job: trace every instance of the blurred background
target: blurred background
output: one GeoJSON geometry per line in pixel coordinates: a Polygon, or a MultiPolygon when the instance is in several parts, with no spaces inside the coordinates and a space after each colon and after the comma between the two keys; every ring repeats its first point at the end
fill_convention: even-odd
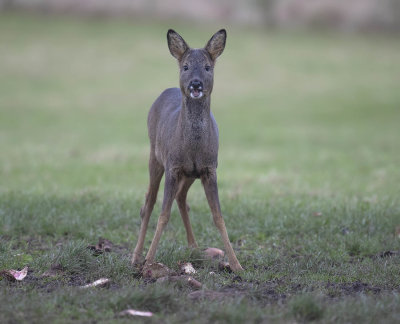
{"type": "Polygon", "coordinates": [[[163,89],[178,85],[178,67],[167,49],[166,34],[167,28],[174,28],[194,47],[202,47],[215,31],[225,26],[228,32],[227,47],[217,64],[212,105],[221,133],[219,178],[222,194],[229,198],[303,194],[327,197],[334,195],[360,195],[369,199],[398,192],[400,155],[399,144],[400,106],[400,2],[396,0],[221,0],[217,1],[171,0],[0,0],[0,191],[66,192],[80,190],[131,190],[142,199],[147,183],[148,144],[146,120],[149,107],[163,89]]]}
{"type": "Polygon", "coordinates": [[[51,13],[63,13],[93,16],[138,17],[148,19],[159,19],[166,20],[177,19],[192,22],[208,23],[207,22],[231,23],[247,25],[264,25],[282,28],[304,27],[305,26],[335,28],[343,30],[398,30],[400,26],[400,3],[396,0],[253,0],[244,1],[238,0],[207,0],[199,2],[194,0],[116,0],[112,1],[104,0],[0,0],[2,10],[16,9],[34,12],[51,13]]]}

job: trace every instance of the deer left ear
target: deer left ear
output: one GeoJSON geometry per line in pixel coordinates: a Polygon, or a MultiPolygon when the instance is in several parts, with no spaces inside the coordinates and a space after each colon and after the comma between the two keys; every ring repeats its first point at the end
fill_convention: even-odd
{"type": "Polygon", "coordinates": [[[211,58],[215,61],[217,57],[221,55],[225,47],[227,35],[225,29],[221,29],[216,33],[210,39],[205,47],[205,50],[210,54],[211,58]]]}
{"type": "Polygon", "coordinates": [[[180,61],[185,52],[189,49],[189,47],[182,37],[176,32],[174,30],[170,29],[169,29],[167,33],[167,36],[168,46],[171,53],[178,61],[180,61]]]}

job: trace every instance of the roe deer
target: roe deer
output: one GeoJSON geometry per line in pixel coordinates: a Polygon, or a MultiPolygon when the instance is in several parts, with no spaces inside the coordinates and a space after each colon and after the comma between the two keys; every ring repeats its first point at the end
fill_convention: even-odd
{"type": "Polygon", "coordinates": [[[149,166],[150,182],[144,205],[141,210],[141,225],[137,244],[133,254],[132,263],[139,264],[142,256],[143,246],[150,216],[155,204],[161,178],[165,172],[165,187],[161,213],[159,217],[154,237],[144,262],[148,264],[153,262],[161,235],[170,218],[171,207],[175,198],[186,230],[188,246],[197,247],[189,219],[188,212],[189,208],[186,202],[188,190],[196,179],[201,179],[212,214],[214,222],[220,233],[227,253],[230,265],[233,271],[243,270],[237,259],[230,242],[220,208],[217,183],[218,130],[216,122],[210,110],[210,97],[213,86],[213,75],[216,59],[224,51],[226,39],[226,31],[222,29],[213,35],[204,48],[200,49],[191,49],[179,34],[170,29],[167,34],[168,46],[171,53],[178,61],[180,72],[180,88],[174,88],[166,89],[156,100],[152,106],[148,116],[148,132],[151,144],[149,166]]]}

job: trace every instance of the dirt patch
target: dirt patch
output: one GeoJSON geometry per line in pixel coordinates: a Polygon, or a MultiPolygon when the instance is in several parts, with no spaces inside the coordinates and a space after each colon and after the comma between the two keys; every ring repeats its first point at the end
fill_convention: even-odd
{"type": "Polygon", "coordinates": [[[235,276],[232,283],[221,288],[219,292],[220,292],[229,296],[243,296],[250,299],[255,300],[265,305],[268,304],[272,304],[282,302],[287,299],[287,294],[279,292],[279,287],[281,282],[277,280],[266,282],[260,282],[246,281],[239,277],[241,276],[235,276]]]}
{"type": "Polygon", "coordinates": [[[362,293],[374,294],[374,295],[382,293],[383,289],[379,287],[373,286],[367,283],[356,281],[357,282],[343,283],[328,283],[324,286],[328,291],[328,296],[333,298],[338,297],[346,296],[350,296],[362,293]]]}
{"type": "MultiPolygon", "coordinates": [[[[377,295],[394,291],[394,290],[387,287],[371,285],[371,284],[359,281],[344,283],[322,282],[309,285],[297,284],[292,284],[283,278],[273,280],[265,282],[243,280],[240,276],[235,276],[232,283],[225,286],[218,290],[221,295],[216,294],[214,298],[214,295],[210,293],[200,297],[203,298],[208,298],[210,294],[211,299],[219,299],[226,297],[238,296],[256,300],[263,305],[279,303],[285,303],[287,299],[291,296],[304,293],[311,293],[317,291],[323,291],[328,298],[335,298],[347,296],[355,296],[361,294],[370,294],[377,295]]],[[[395,290],[400,292],[400,289],[395,290]]]]}
{"type": "Polygon", "coordinates": [[[57,289],[61,288],[61,287],[65,286],[65,281],[54,278],[38,276],[32,273],[32,272],[27,274],[27,276],[23,282],[19,283],[21,285],[31,285],[35,287],[35,289],[41,290],[50,293],[57,289]]]}

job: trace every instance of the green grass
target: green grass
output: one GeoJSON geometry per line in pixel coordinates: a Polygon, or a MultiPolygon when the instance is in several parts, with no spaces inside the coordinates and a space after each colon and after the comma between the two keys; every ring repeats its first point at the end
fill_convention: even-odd
{"type": "MultiPolygon", "coordinates": [[[[30,271],[26,279],[18,284],[0,280],[0,322],[131,322],[129,318],[117,317],[126,308],[153,311],[155,316],[145,322],[242,323],[310,321],[328,322],[394,322],[400,319],[400,255],[380,257],[384,251],[400,251],[400,239],[395,229],[400,225],[400,146],[400,40],[391,36],[288,33],[269,32],[228,26],[227,48],[217,64],[212,108],[220,129],[219,182],[221,203],[231,241],[245,270],[240,276],[217,271],[215,263],[202,260],[199,251],[186,248],[184,229],[176,206],[158,249],[157,260],[177,270],[179,261],[192,261],[199,272],[194,276],[210,290],[241,293],[220,301],[201,300],[194,302],[187,298],[191,288],[147,282],[137,276],[129,263],[140,225],[139,212],[148,183],[147,164],[149,148],[146,126],[146,115],[151,104],[163,89],[178,84],[177,66],[167,49],[165,33],[172,26],[193,46],[201,47],[220,26],[195,26],[139,22],[2,14],[0,22],[0,270],[28,266],[30,271]],[[100,236],[110,240],[117,246],[112,251],[96,257],[86,247],[97,242],[100,236]],[[83,290],[77,287],[101,277],[111,278],[110,288],[83,290]],[[54,278],[41,276],[55,264],[61,269],[54,278]]],[[[196,183],[189,193],[190,214],[196,237],[201,247],[223,247],[215,228],[200,184],[196,183]]],[[[145,249],[149,246],[154,231],[162,195],[151,219],[145,249]]]]}

